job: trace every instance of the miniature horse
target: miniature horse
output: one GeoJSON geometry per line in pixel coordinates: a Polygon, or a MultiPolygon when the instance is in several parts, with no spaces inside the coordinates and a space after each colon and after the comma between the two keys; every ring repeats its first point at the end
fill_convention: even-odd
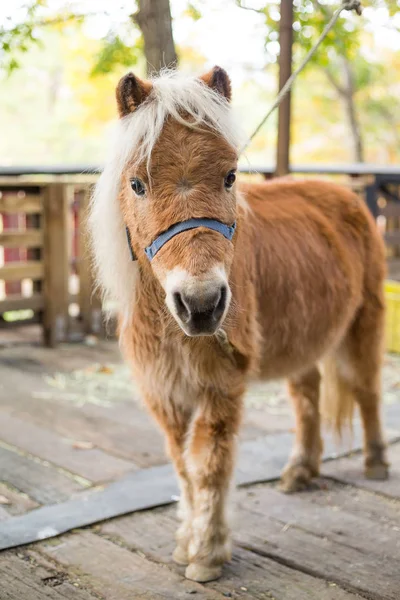
{"type": "Polygon", "coordinates": [[[321,454],[320,413],[331,419],[338,430],[352,415],[353,399],[359,404],[364,429],[366,477],[384,479],[388,472],[380,418],[380,379],[384,317],[383,281],[385,273],[384,248],[376,227],[362,200],[348,190],[326,182],[277,180],[270,183],[235,183],[239,144],[230,112],[231,85],[226,72],[217,66],[198,80],[167,72],[149,82],[128,74],[119,83],[116,93],[120,117],[114,149],[98,183],[93,199],[90,221],[98,279],[108,299],[116,302],[120,317],[120,344],[142,392],[146,405],[166,434],[168,450],[180,481],[180,525],[173,559],[187,566],[186,578],[204,582],[220,577],[222,564],[230,557],[229,532],[225,513],[228,490],[234,466],[235,442],[241,420],[244,394],[250,378],[287,378],[296,416],[296,439],[293,453],[282,475],[281,486],[287,493],[305,488],[319,472],[321,454]]]}

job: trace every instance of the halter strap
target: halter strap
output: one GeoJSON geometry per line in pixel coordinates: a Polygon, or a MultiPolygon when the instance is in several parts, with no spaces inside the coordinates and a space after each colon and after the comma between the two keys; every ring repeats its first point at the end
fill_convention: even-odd
{"type": "MultiPolygon", "coordinates": [[[[162,247],[175,236],[183,232],[201,227],[208,228],[221,234],[230,241],[232,240],[236,227],[236,221],[230,226],[225,224],[218,220],[206,218],[193,218],[175,224],[159,235],[150,245],[145,248],[145,252],[150,262],[162,247]]],[[[132,260],[137,260],[137,258],[132,247],[130,235],[128,228],[126,228],[127,238],[132,260]]]]}

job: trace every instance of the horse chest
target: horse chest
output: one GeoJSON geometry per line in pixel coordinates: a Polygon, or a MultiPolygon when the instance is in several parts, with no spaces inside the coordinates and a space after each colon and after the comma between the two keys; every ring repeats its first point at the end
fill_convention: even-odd
{"type": "Polygon", "coordinates": [[[203,383],[200,379],[197,364],[187,347],[176,344],[159,342],[152,347],[136,347],[133,356],[133,365],[135,378],[140,385],[145,395],[161,401],[165,404],[173,403],[175,405],[185,406],[192,405],[200,395],[203,383]]]}

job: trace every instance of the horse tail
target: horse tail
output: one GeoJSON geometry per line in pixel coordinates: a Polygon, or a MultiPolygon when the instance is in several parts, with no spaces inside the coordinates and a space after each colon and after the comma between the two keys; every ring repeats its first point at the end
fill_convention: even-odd
{"type": "Polygon", "coordinates": [[[322,376],[320,398],[320,413],[322,418],[335,432],[340,438],[345,427],[351,428],[353,419],[355,399],[350,384],[343,376],[340,371],[337,359],[334,355],[329,355],[324,358],[322,362],[322,376]]]}

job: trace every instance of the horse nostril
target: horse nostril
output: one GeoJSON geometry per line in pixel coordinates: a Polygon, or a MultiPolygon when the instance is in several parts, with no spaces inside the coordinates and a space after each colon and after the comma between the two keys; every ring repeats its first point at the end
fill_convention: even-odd
{"type": "Polygon", "coordinates": [[[182,296],[180,292],[174,292],[173,297],[176,310],[179,317],[183,321],[188,321],[190,317],[190,311],[184,301],[182,296]]]}
{"type": "Polygon", "coordinates": [[[189,330],[191,335],[212,334],[215,330],[221,320],[226,309],[229,291],[229,289],[226,284],[221,284],[205,289],[190,290],[189,294],[186,290],[175,290],[172,295],[173,306],[175,315],[182,324],[189,330]]]}

